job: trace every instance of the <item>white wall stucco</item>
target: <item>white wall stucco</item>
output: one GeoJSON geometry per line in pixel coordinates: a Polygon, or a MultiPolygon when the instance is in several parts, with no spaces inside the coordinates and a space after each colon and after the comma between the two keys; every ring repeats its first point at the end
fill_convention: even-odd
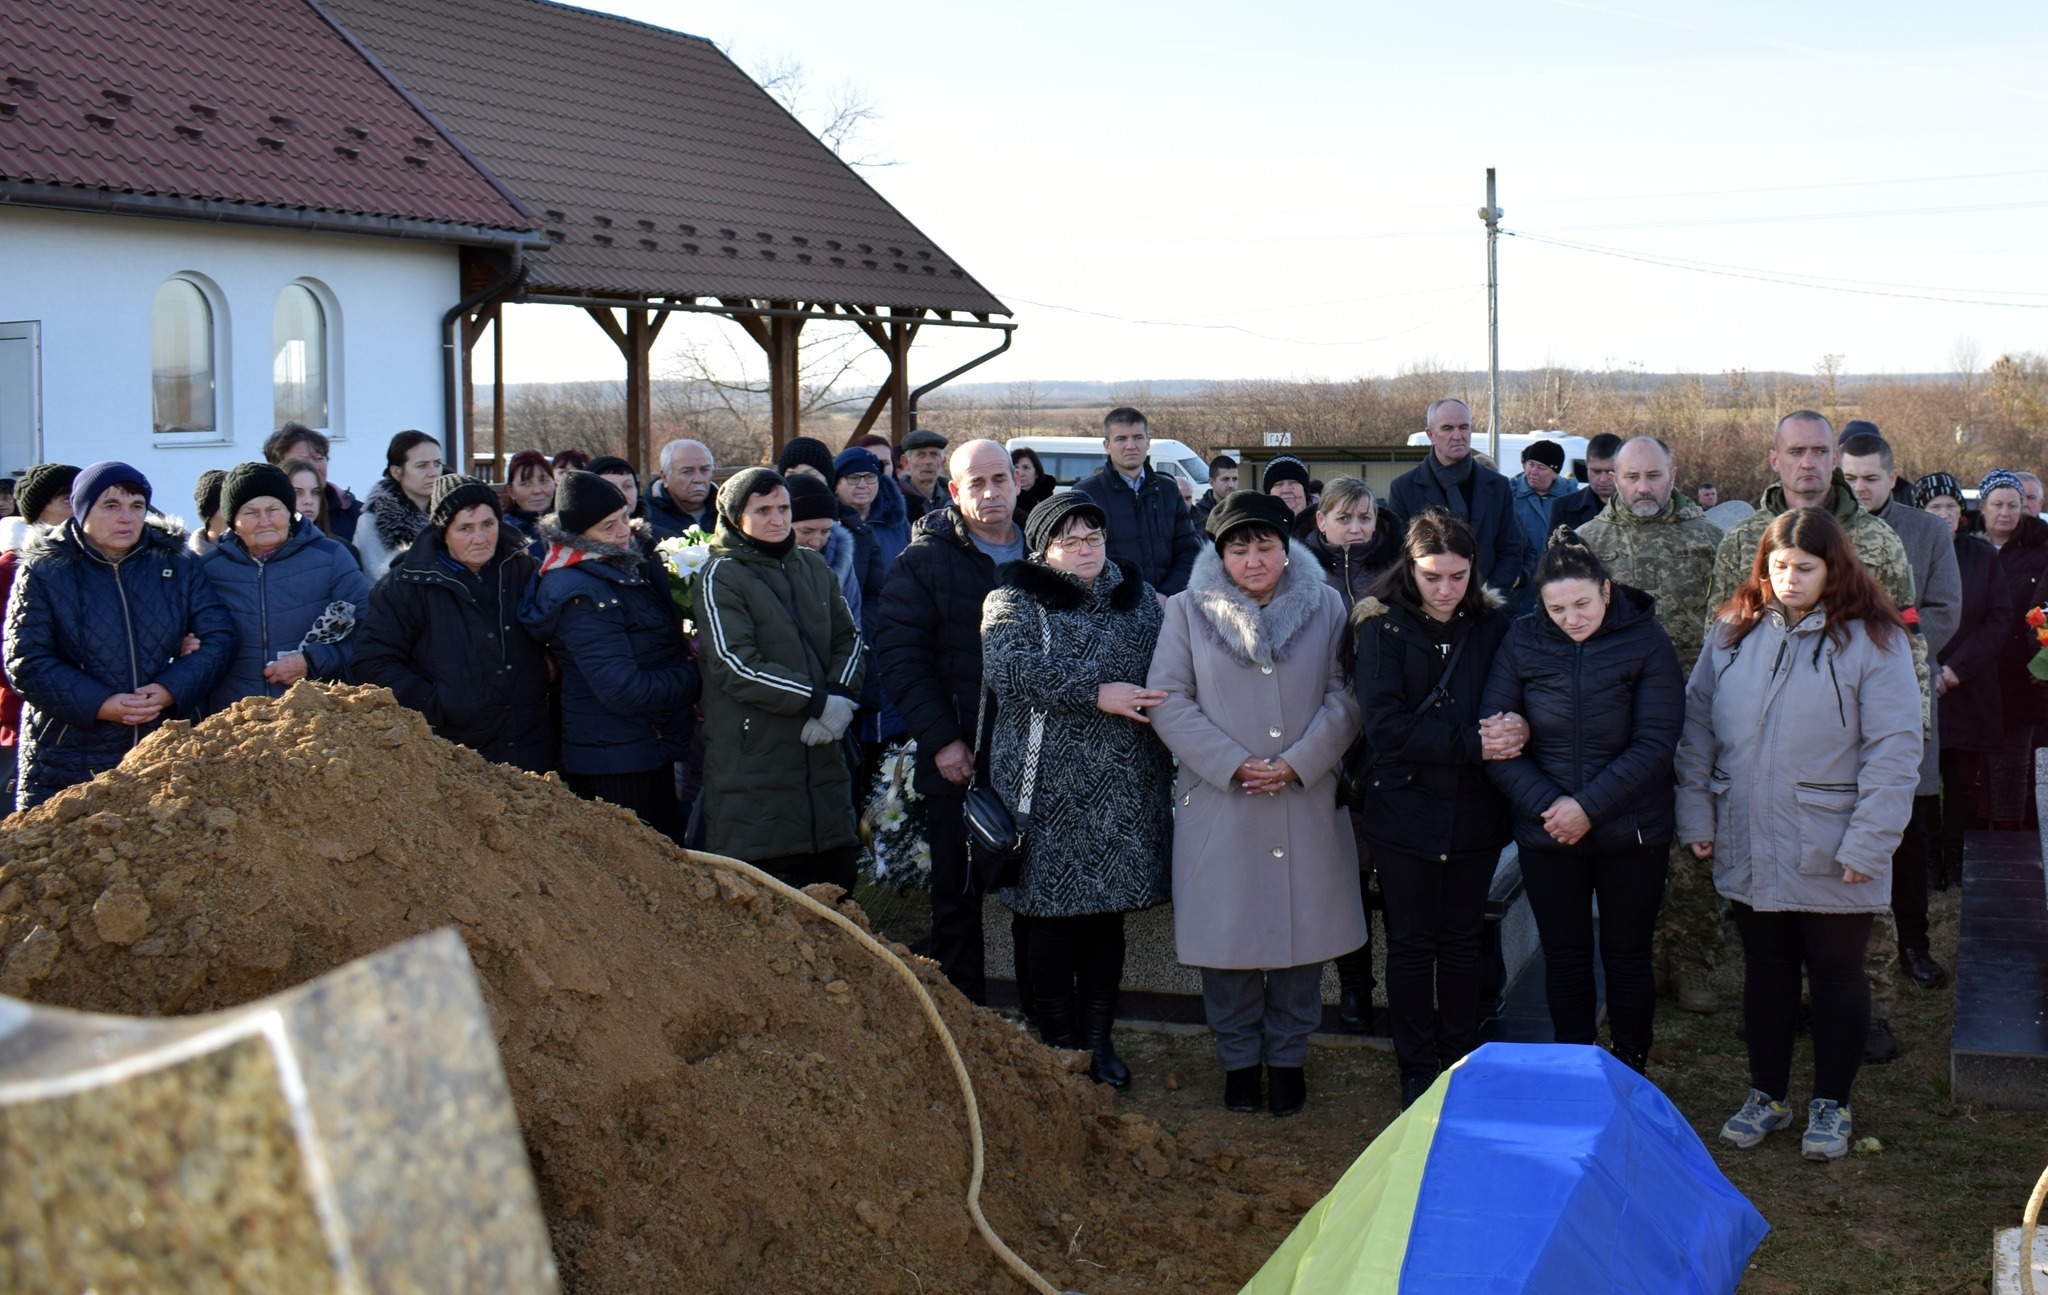
{"type": "Polygon", "coordinates": [[[382,470],[384,449],[392,434],[411,427],[442,435],[441,319],[459,298],[458,252],[454,246],[378,237],[303,233],[188,221],[0,207],[0,322],[40,321],[41,458],[81,465],[109,457],[129,461],[150,477],[160,508],[190,521],[192,489],[200,472],[260,457],[262,442],[272,430],[271,344],[273,307],[286,284],[309,281],[327,308],[330,345],[331,478],[363,496],[382,470]],[[156,436],[152,430],[151,309],[159,284],[180,274],[192,276],[216,299],[217,403],[223,435],[207,444],[156,436]]]}

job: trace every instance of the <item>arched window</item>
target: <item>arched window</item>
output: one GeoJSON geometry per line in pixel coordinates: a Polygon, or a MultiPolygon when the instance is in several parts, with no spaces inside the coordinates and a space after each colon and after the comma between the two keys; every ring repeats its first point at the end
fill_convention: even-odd
{"type": "Polygon", "coordinates": [[[201,288],[185,278],[167,279],[156,292],[152,312],[153,425],[158,433],[187,432],[217,431],[214,314],[201,288]]]}
{"type": "Polygon", "coordinates": [[[295,422],[314,429],[325,429],[330,425],[327,376],[327,317],[317,297],[305,286],[297,283],[286,286],[278,296],[273,315],[273,427],[295,422]]]}

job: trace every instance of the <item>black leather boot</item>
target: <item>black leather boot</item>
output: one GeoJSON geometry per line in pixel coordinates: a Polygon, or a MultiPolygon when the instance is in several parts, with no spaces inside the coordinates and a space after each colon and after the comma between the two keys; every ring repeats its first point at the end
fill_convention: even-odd
{"type": "Polygon", "coordinates": [[[1307,1087],[1304,1067],[1289,1067],[1267,1066],[1269,1107],[1275,1117],[1289,1117],[1299,1112],[1306,1103],[1307,1087]]]}
{"type": "Polygon", "coordinates": [[[1090,1071],[1091,1078],[1120,1092],[1128,1090],[1131,1083],[1131,1072],[1114,1050],[1112,1034],[1117,998],[1115,990],[1104,992],[1097,990],[1083,994],[1080,1007],[1080,1024],[1083,1043],[1093,1056],[1090,1071]]]}
{"type": "Polygon", "coordinates": [[[1261,1104],[1263,1067],[1256,1063],[1248,1067],[1225,1071],[1224,1104],[1229,1111],[1242,1113],[1256,1112],[1261,1104]]]}
{"type": "Polygon", "coordinates": [[[1370,1033],[1373,1016],[1373,978],[1370,946],[1362,946],[1352,952],[1338,957],[1335,961],[1340,988],[1339,1023],[1343,1031],[1360,1034],[1370,1033]]]}
{"type": "Polygon", "coordinates": [[[1053,998],[1039,995],[1033,1003],[1033,1020],[1042,1040],[1047,1046],[1077,1051],[1082,1045],[1076,1019],[1074,997],[1068,996],[1053,998]]]}

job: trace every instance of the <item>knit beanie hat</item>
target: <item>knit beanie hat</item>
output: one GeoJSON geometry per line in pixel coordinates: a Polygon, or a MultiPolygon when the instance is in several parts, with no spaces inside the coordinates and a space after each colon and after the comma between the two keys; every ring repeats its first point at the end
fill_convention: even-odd
{"type": "Polygon", "coordinates": [[[296,492],[288,476],[279,467],[263,462],[241,463],[227,473],[221,487],[221,508],[231,524],[244,504],[259,498],[270,497],[281,501],[288,513],[296,513],[296,492]]]}
{"type": "Polygon", "coordinates": [[[1843,425],[1838,436],[1838,445],[1846,442],[1857,435],[1881,436],[1880,428],[1876,423],[1862,419],[1851,419],[1843,425]]]}
{"type": "Polygon", "coordinates": [[[836,483],[837,473],[833,454],[824,443],[813,438],[801,437],[791,438],[777,459],[776,470],[786,476],[793,465],[811,466],[824,477],[828,486],[836,483]]]}
{"type": "Polygon", "coordinates": [[[1525,448],[1522,453],[1523,463],[1534,461],[1544,465],[1555,471],[1562,471],[1565,461],[1565,453],[1563,447],[1556,442],[1548,440],[1537,440],[1525,448]]]}
{"type": "Polygon", "coordinates": [[[580,535],[627,506],[624,494],[616,485],[594,472],[569,469],[557,478],[553,508],[561,530],[580,535]]]}
{"type": "Polygon", "coordinates": [[[1980,502],[1995,489],[2008,488],[2015,490],[2024,499],[2024,483],[2015,472],[2005,469],[1994,469],[1984,475],[1980,483],[1979,492],[1980,502]]]}
{"type": "Polygon", "coordinates": [[[1954,476],[1945,472],[1934,472],[1921,477],[1913,486],[1912,503],[1917,508],[1924,509],[1934,498],[1944,496],[1953,498],[1960,504],[1965,502],[1962,485],[1954,476]]]}
{"type": "Polygon", "coordinates": [[[777,471],[766,467],[755,466],[743,469],[725,482],[717,494],[718,514],[736,530],[740,530],[739,519],[743,515],[747,501],[754,496],[768,494],[778,488],[787,488],[787,482],[777,471]]]}
{"type": "Polygon", "coordinates": [[[1065,530],[1071,520],[1077,516],[1088,518],[1095,526],[1106,530],[1107,522],[1102,509],[1087,495],[1075,488],[1067,487],[1058,490],[1034,506],[1024,524],[1024,535],[1027,551],[1034,556],[1042,556],[1053,540],[1065,530]]]}
{"type": "Polygon", "coordinates": [[[193,498],[198,514],[199,528],[204,529],[212,517],[220,512],[224,481],[227,475],[226,470],[212,469],[201,474],[197,481],[193,498]]]}
{"type": "Polygon", "coordinates": [[[431,525],[438,531],[444,532],[460,512],[481,505],[488,505],[502,519],[503,505],[498,491],[475,478],[456,474],[444,474],[435,480],[430,497],[429,517],[431,525]]]}
{"type": "Polygon", "coordinates": [[[137,469],[121,461],[105,460],[89,465],[79,471],[71,486],[70,496],[74,517],[82,519],[106,490],[117,485],[139,492],[147,503],[152,492],[147,477],[137,469]]]}
{"type": "Polygon", "coordinates": [[[18,477],[15,495],[18,514],[28,523],[37,522],[43,509],[56,499],[68,496],[80,469],[73,465],[57,463],[40,463],[29,468],[18,477]]]}
{"type": "Polygon", "coordinates": [[[834,473],[833,478],[835,483],[845,476],[865,473],[880,476],[883,471],[881,460],[867,447],[855,446],[842,450],[833,460],[834,473]]]}
{"type": "Polygon", "coordinates": [[[838,501],[831,488],[815,478],[803,473],[797,473],[784,479],[790,494],[792,523],[827,519],[837,521],[839,509],[838,501]]]}
{"type": "Polygon", "coordinates": [[[1284,501],[1265,493],[1239,489],[1225,497],[1211,512],[1205,528],[1220,553],[1231,532],[1249,525],[1263,525],[1285,537],[1290,536],[1293,517],[1284,501]]]}
{"type": "Polygon", "coordinates": [[[1280,455],[1267,463],[1262,474],[1262,489],[1269,494],[1276,483],[1289,480],[1298,482],[1307,492],[1311,479],[1311,475],[1304,461],[1290,455],[1280,455]]]}

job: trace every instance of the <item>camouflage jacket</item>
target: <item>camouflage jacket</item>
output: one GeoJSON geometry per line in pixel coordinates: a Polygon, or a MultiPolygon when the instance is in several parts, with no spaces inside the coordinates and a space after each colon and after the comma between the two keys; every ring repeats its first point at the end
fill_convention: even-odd
{"type": "Polygon", "coordinates": [[[1662,510],[1649,516],[1637,516],[1621,502],[1619,491],[1595,517],[1577,527],[1580,538],[1605,563],[1613,579],[1651,594],[1656,598],[1655,619],[1675,643],[1683,673],[1688,677],[1703,645],[1705,624],[1699,613],[1700,593],[1709,583],[1722,533],[1697,504],[1675,491],[1662,510]]]}
{"type": "MultiPolygon", "coordinates": [[[[1918,595],[1908,555],[1896,532],[1863,506],[1837,470],[1824,506],[1843,524],[1862,564],[1911,622],[1918,595]]],[[[1770,522],[1787,509],[1781,484],[1772,484],[1764,493],[1755,512],[1732,527],[1722,540],[1715,561],[1704,614],[1704,623],[1711,625],[1716,613],[1753,569],[1757,549],[1770,522]]],[[[1912,652],[1922,696],[1923,733],[1931,733],[1931,694],[1926,643],[1916,629],[1911,635],[1912,652]]]]}

